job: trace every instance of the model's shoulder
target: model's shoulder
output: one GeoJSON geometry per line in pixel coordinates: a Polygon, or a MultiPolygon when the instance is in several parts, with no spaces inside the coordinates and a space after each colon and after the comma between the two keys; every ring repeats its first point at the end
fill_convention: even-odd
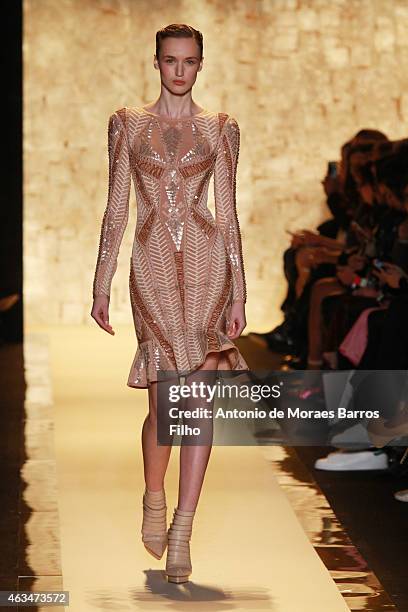
{"type": "Polygon", "coordinates": [[[138,106],[134,106],[130,107],[125,107],[126,112],[128,117],[133,118],[138,118],[142,117],[145,118],[149,118],[148,116],[142,107],[138,106]]]}
{"type": "Polygon", "coordinates": [[[125,123],[133,118],[146,117],[146,114],[141,107],[136,106],[132,107],[125,106],[117,109],[112,112],[111,116],[117,116],[125,123]]]}
{"type": "Polygon", "coordinates": [[[110,112],[109,119],[108,118],[109,129],[113,129],[121,131],[126,128],[127,125],[126,108],[120,108],[110,112]]]}
{"type": "Polygon", "coordinates": [[[216,113],[216,117],[219,127],[220,133],[227,130],[230,131],[239,130],[238,122],[234,116],[225,112],[221,111],[216,113]]]}
{"type": "Polygon", "coordinates": [[[237,120],[235,116],[231,115],[226,115],[226,121],[225,121],[227,128],[234,129],[239,129],[239,125],[237,120]]]}
{"type": "Polygon", "coordinates": [[[111,114],[111,118],[122,126],[130,138],[134,133],[138,132],[149,119],[149,115],[145,113],[141,107],[130,107],[126,106],[117,109],[111,114]]]}
{"type": "Polygon", "coordinates": [[[226,113],[221,111],[217,111],[205,110],[203,114],[201,116],[206,119],[218,122],[223,122],[228,119],[229,115],[226,113]]]}

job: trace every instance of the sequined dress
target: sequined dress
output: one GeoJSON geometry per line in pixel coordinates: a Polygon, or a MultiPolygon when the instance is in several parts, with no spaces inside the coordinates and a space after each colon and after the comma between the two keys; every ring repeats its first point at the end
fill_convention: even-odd
{"type": "Polygon", "coordinates": [[[130,189],[132,176],[137,205],[137,219],[130,263],[129,285],[131,306],[138,345],[130,370],[127,383],[130,387],[145,388],[158,379],[158,371],[171,370],[185,375],[201,366],[209,352],[222,352],[217,369],[248,370],[248,366],[234,342],[226,335],[228,314],[233,300],[246,302],[246,288],[240,231],[236,208],[236,176],[240,139],[239,125],[231,115],[205,110],[193,116],[176,119],[163,117],[140,107],[123,107],[110,115],[108,125],[109,177],[107,205],[103,216],[93,288],[93,297],[103,294],[109,296],[123,234],[128,222],[130,189]],[[207,205],[209,183],[214,175],[215,219],[207,205]]]}

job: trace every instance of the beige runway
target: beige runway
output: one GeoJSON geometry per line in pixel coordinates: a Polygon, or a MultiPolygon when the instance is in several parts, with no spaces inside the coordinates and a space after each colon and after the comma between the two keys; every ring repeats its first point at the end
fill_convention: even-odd
{"type": "MultiPolygon", "coordinates": [[[[144,550],[140,535],[142,512],[141,501],[144,488],[141,442],[141,426],[147,410],[147,391],[128,387],[125,383],[135,344],[133,328],[114,326],[117,335],[113,337],[96,328],[73,326],[41,328],[49,335],[55,417],[55,443],[57,467],[63,585],[70,593],[70,612],[88,612],[99,610],[177,610],[305,612],[343,612],[349,609],[304,532],[260,447],[213,447],[195,520],[191,546],[193,572],[189,584],[180,586],[167,584],[163,572],[165,560],[157,561],[144,550]]],[[[174,447],[166,480],[169,521],[177,498],[178,447],[174,447]]]]}

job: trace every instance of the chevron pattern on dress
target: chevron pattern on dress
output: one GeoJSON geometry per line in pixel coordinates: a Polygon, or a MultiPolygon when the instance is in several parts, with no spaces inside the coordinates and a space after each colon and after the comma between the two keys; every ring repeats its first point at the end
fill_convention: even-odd
{"type": "Polygon", "coordinates": [[[208,143],[205,137],[197,127],[196,123],[192,120],[191,127],[194,145],[179,159],[180,164],[184,164],[186,162],[190,162],[198,157],[204,157],[208,152],[208,143]]]}
{"type": "Polygon", "coordinates": [[[152,139],[154,124],[153,120],[149,119],[147,123],[140,136],[140,147],[138,153],[139,156],[149,158],[155,161],[165,164],[165,160],[159,152],[153,147],[152,143],[152,139]]]}
{"type": "Polygon", "coordinates": [[[154,206],[158,212],[160,208],[160,194],[161,182],[154,178],[148,175],[144,174],[142,175],[145,188],[148,194],[150,204],[154,206]]]}
{"type": "Polygon", "coordinates": [[[153,277],[160,305],[167,329],[179,328],[183,323],[183,319],[181,309],[180,296],[177,283],[177,277],[173,252],[174,252],[173,246],[168,237],[168,231],[161,221],[155,224],[155,230],[150,236],[148,247],[149,264],[153,273],[153,277]]]}
{"type": "MultiPolygon", "coordinates": [[[[150,240],[145,248],[138,240],[135,240],[133,247],[130,263],[133,269],[134,281],[137,285],[139,293],[141,294],[145,303],[148,307],[151,315],[158,325],[165,331],[167,326],[167,318],[160,301],[160,295],[155,284],[151,268],[150,245],[150,240]]],[[[150,330],[142,330],[149,333],[142,333],[142,340],[145,341],[150,337],[150,330]]]]}
{"type": "Polygon", "coordinates": [[[150,196],[146,187],[144,179],[137,165],[133,163],[132,168],[135,185],[143,199],[147,207],[150,208],[153,206],[150,196]]]}
{"type": "Polygon", "coordinates": [[[208,158],[198,162],[185,166],[181,166],[179,169],[180,174],[186,179],[191,178],[189,177],[195,176],[210,168],[212,169],[215,163],[215,154],[211,154],[208,158]]]}
{"type": "MultiPolygon", "coordinates": [[[[186,283],[189,286],[201,285],[201,291],[204,290],[202,286],[208,283],[209,267],[209,259],[210,255],[209,248],[209,242],[207,237],[204,233],[201,228],[193,219],[189,219],[189,221],[186,225],[185,242],[184,250],[185,270],[184,274],[186,283]],[[194,260],[194,267],[189,263],[194,260]]],[[[188,322],[192,323],[191,319],[195,319],[196,315],[198,316],[198,322],[202,317],[203,312],[193,313],[189,310],[188,322]]],[[[190,308],[190,302],[186,305],[190,308]]]]}
{"type": "MultiPolygon", "coordinates": [[[[219,140],[220,128],[220,123],[219,118],[217,113],[210,113],[210,112],[206,115],[201,115],[194,120],[198,127],[201,134],[206,139],[210,146],[211,151],[215,154],[217,149],[217,145],[219,140]]],[[[206,154],[208,156],[208,150],[206,154]]]]}
{"type": "MultiPolygon", "coordinates": [[[[209,259],[205,265],[208,281],[206,289],[206,297],[202,304],[200,316],[201,324],[202,328],[208,328],[209,323],[213,309],[218,300],[224,286],[228,254],[226,252],[221,231],[218,229],[212,243],[209,259]]],[[[223,321],[220,321],[220,328],[223,324],[223,321]]]]}
{"type": "Polygon", "coordinates": [[[121,121],[114,112],[109,118],[108,125],[108,153],[109,157],[108,184],[108,193],[107,202],[102,220],[96,268],[93,283],[93,297],[100,295],[110,296],[111,281],[117,266],[117,260],[120,244],[128,221],[129,209],[130,179],[129,153],[123,127],[121,121]]]}
{"type": "Polygon", "coordinates": [[[124,107],[122,108],[117,110],[116,113],[119,117],[122,122],[124,129],[124,133],[127,134],[128,132],[128,116],[127,109],[128,108],[124,107]]]}
{"type": "Polygon", "coordinates": [[[183,251],[174,251],[174,255],[176,270],[177,277],[180,294],[181,299],[183,316],[183,320],[185,320],[185,299],[184,276],[183,255],[183,251]]]}
{"type": "Polygon", "coordinates": [[[232,127],[225,125],[223,134],[220,141],[214,174],[214,184],[216,208],[216,220],[224,237],[225,247],[228,253],[232,267],[233,279],[233,299],[242,299],[246,302],[246,283],[243,265],[241,235],[236,208],[236,170],[239,152],[239,128],[235,120],[229,119],[232,127]],[[231,143],[228,139],[231,130],[235,130],[233,140],[236,144],[236,150],[231,150],[231,143]]]}
{"type": "Polygon", "coordinates": [[[208,239],[212,238],[216,232],[216,228],[209,223],[196,209],[192,209],[191,214],[196,223],[198,224],[208,239]]]}
{"type": "Polygon", "coordinates": [[[137,162],[138,168],[139,166],[140,171],[146,174],[157,179],[161,178],[164,172],[164,168],[156,164],[148,159],[139,158],[137,162]]]}
{"type": "Polygon", "coordinates": [[[116,142],[114,146],[111,166],[111,170],[110,174],[111,176],[111,182],[112,188],[114,185],[114,181],[117,175],[117,164],[118,164],[123,145],[124,135],[123,131],[120,131],[119,135],[116,142]]]}
{"type": "Polygon", "coordinates": [[[221,345],[217,332],[214,330],[207,330],[206,332],[208,348],[213,351],[217,351],[220,349],[221,345]]]}
{"type": "Polygon", "coordinates": [[[137,288],[134,276],[134,271],[132,266],[131,270],[130,281],[130,289],[132,293],[132,297],[146,323],[152,331],[165,352],[171,363],[176,364],[175,358],[172,347],[159,326],[152,316],[145,304],[137,288]]]}
{"type": "Polygon", "coordinates": [[[241,237],[236,208],[236,171],[239,149],[239,128],[235,119],[225,113],[203,112],[196,117],[168,118],[151,114],[143,109],[123,107],[111,116],[109,127],[109,172],[108,201],[103,220],[94,285],[95,291],[109,295],[111,282],[117,266],[117,255],[129,214],[129,193],[132,176],[136,194],[137,220],[130,264],[129,287],[138,347],[129,376],[129,386],[145,388],[158,379],[159,370],[191,371],[203,364],[209,351],[229,351],[227,359],[233,368],[248,369],[238,349],[226,334],[225,323],[233,299],[246,299],[246,288],[242,257],[241,237]],[[206,203],[212,175],[214,180],[215,217],[206,203]]]}
{"type": "Polygon", "coordinates": [[[228,118],[228,114],[224,113],[220,112],[222,113],[218,113],[219,131],[219,132],[221,135],[224,125],[228,118]]]}
{"type": "Polygon", "coordinates": [[[202,178],[199,183],[195,194],[193,197],[192,202],[192,206],[195,207],[199,204],[203,193],[205,189],[208,185],[208,182],[212,172],[212,169],[209,169],[202,178]]]}
{"type": "Polygon", "coordinates": [[[219,341],[218,336],[214,337],[213,331],[217,328],[218,321],[221,314],[227,305],[229,297],[231,286],[232,278],[230,266],[228,264],[227,271],[224,286],[218,301],[213,311],[210,319],[208,328],[207,333],[209,336],[209,344],[211,341],[211,349],[216,343],[216,347],[219,348],[219,341]]]}
{"type": "Polygon", "coordinates": [[[141,229],[138,234],[138,240],[144,245],[146,245],[153,226],[156,215],[156,212],[153,208],[144,222],[141,229]]]}
{"type": "Polygon", "coordinates": [[[226,165],[228,176],[227,174],[230,184],[231,189],[233,186],[232,182],[233,176],[233,165],[231,152],[230,148],[229,143],[226,136],[225,137],[225,133],[222,139],[223,145],[223,150],[225,157],[226,161],[226,165]]]}

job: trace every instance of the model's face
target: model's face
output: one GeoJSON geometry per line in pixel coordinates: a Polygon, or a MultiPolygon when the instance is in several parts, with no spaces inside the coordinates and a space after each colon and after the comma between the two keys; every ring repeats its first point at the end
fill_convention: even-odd
{"type": "Polygon", "coordinates": [[[197,77],[197,72],[202,69],[202,58],[200,61],[200,50],[194,38],[183,38],[167,37],[161,43],[159,58],[155,56],[154,63],[155,68],[160,70],[162,84],[172,93],[176,95],[180,95],[184,94],[191,89],[195,82],[197,77]]]}

